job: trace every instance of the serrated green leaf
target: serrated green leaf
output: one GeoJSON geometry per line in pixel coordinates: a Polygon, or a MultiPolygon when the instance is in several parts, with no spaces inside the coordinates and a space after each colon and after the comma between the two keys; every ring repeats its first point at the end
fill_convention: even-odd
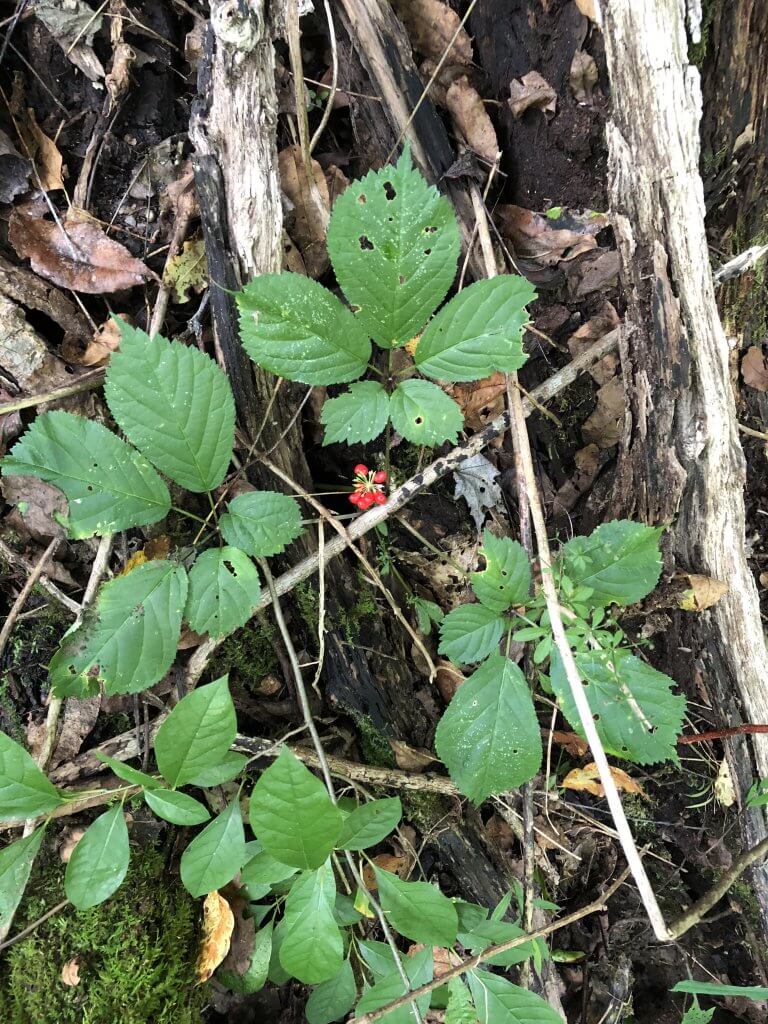
{"type": "Polygon", "coordinates": [[[261,589],[257,571],[251,560],[238,548],[228,546],[206,550],[199,555],[189,573],[189,587],[185,612],[185,617],[195,632],[217,638],[225,636],[241,626],[252,616],[261,596],[261,589]]]}
{"type": "Polygon", "coordinates": [[[273,858],[266,850],[262,850],[246,862],[241,871],[241,880],[243,884],[251,886],[271,885],[285,880],[296,874],[299,869],[282,863],[273,858]]]}
{"type": "Polygon", "coordinates": [[[104,394],[113,416],[129,440],[162,472],[187,490],[194,492],[210,491],[221,483],[230,462],[234,437],[235,413],[233,396],[227,377],[211,358],[193,345],[189,346],[157,336],[152,337],[116,318],[121,334],[120,349],[112,354],[106,373],[104,394]]]}
{"type": "Polygon", "coordinates": [[[210,815],[207,809],[203,804],[186,794],[172,790],[159,788],[146,790],[143,795],[146,803],[157,816],[178,826],[193,826],[209,821],[210,815]]]}
{"type": "Polygon", "coordinates": [[[336,890],[332,866],[327,862],[315,870],[302,873],[289,890],[285,905],[285,931],[279,955],[281,966],[294,977],[306,984],[318,984],[334,977],[341,968],[343,960],[343,943],[341,933],[334,919],[333,912],[336,890]]]}
{"type": "Polygon", "coordinates": [[[249,814],[251,826],[256,836],[266,850],[283,863],[304,869],[317,869],[324,863],[334,847],[341,832],[342,814],[332,803],[324,786],[295,756],[288,748],[284,747],[273,764],[263,772],[255,786],[251,797],[249,814]]]}
{"type": "Polygon", "coordinates": [[[371,344],[365,332],[350,310],[333,294],[317,282],[298,274],[264,274],[253,279],[237,296],[242,344],[251,359],[266,370],[290,380],[317,386],[353,381],[363,374],[371,356],[371,344]]]}
{"type": "Polygon", "coordinates": [[[345,819],[337,844],[340,849],[355,850],[362,850],[374,845],[384,839],[398,824],[402,816],[402,807],[399,797],[370,800],[353,811],[345,819]]]}
{"type": "Polygon", "coordinates": [[[245,836],[239,803],[237,798],[211,822],[186,848],[181,858],[180,871],[182,882],[189,893],[196,898],[212,891],[220,889],[233,879],[241,867],[245,858],[245,836]]]}
{"type": "Polygon", "coordinates": [[[390,415],[393,427],[407,440],[415,444],[433,446],[448,441],[455,444],[459,431],[463,426],[463,417],[459,406],[434,383],[416,378],[411,378],[400,383],[392,394],[390,400],[390,415]]]}
{"type": "Polygon", "coordinates": [[[45,814],[58,806],[63,802],[58,792],[25,749],[4,733],[0,732],[0,821],[8,821],[33,817],[45,814]]]}
{"type": "Polygon", "coordinates": [[[434,886],[425,882],[406,882],[378,867],[374,867],[380,902],[390,924],[400,933],[416,942],[447,947],[451,947],[455,941],[458,929],[457,911],[451,901],[434,886]]]}
{"type": "Polygon", "coordinates": [[[739,986],[720,983],[704,982],[693,980],[678,981],[670,991],[713,996],[726,996],[741,997],[753,1000],[761,1000],[768,999],[768,986],[739,986]]]}
{"type": "MultiPolygon", "coordinates": [[[[651,764],[666,760],[677,760],[676,741],[681,732],[686,703],[685,698],[672,692],[675,681],[641,661],[627,650],[619,649],[614,651],[596,651],[575,655],[577,668],[585,684],[586,693],[598,733],[607,752],[615,756],[641,764],[651,764]]],[[[559,705],[570,724],[580,735],[584,735],[577,710],[558,654],[552,653],[551,683],[559,705]]]]}
{"type": "Polygon", "coordinates": [[[253,994],[261,990],[266,982],[272,953],[273,925],[271,921],[256,933],[248,965],[244,973],[240,976],[233,970],[219,969],[216,974],[216,979],[231,991],[241,995],[248,995],[253,994]]]}
{"type": "Polygon", "coordinates": [[[433,622],[438,625],[444,620],[444,614],[441,608],[434,602],[417,597],[412,597],[412,605],[416,611],[419,629],[425,636],[430,634],[433,622]]]}
{"type": "Polygon", "coordinates": [[[559,558],[565,573],[575,585],[589,588],[593,591],[588,600],[591,606],[611,604],[630,605],[640,600],[653,590],[658,582],[662,565],[658,542],[664,528],[654,528],[627,520],[616,520],[601,525],[587,537],[575,537],[564,545],[559,558]]]}
{"type": "Polygon", "coordinates": [[[94,820],[77,844],[67,864],[65,876],[65,892],[67,897],[77,909],[84,910],[97,905],[110,897],[122,883],[127,872],[130,856],[128,832],[122,806],[118,804],[94,820]]]}
{"type": "Polygon", "coordinates": [[[505,622],[497,613],[481,604],[466,604],[458,607],[447,615],[440,626],[440,644],[437,651],[458,664],[471,664],[484,660],[489,654],[498,652],[498,646],[505,627],[505,622]]]}
{"type": "Polygon", "coordinates": [[[303,529],[300,509],[296,500],[280,492],[256,491],[239,495],[231,501],[219,524],[220,531],[227,543],[242,550],[253,557],[266,557],[283,552],[288,544],[300,535],[303,529]]]}
{"type": "Polygon", "coordinates": [[[186,784],[206,788],[217,786],[234,779],[243,772],[249,760],[248,756],[232,751],[225,751],[218,763],[209,765],[197,771],[193,777],[187,780],[186,784]]]}
{"type": "Polygon", "coordinates": [[[236,712],[228,689],[228,678],[224,676],[209,684],[196,688],[179,702],[159,728],[155,740],[155,753],[159,770],[170,786],[175,788],[193,782],[201,771],[219,764],[228,752],[236,734],[236,712]]]}
{"type": "Polygon", "coordinates": [[[499,538],[486,530],[483,535],[483,547],[479,550],[486,562],[485,570],[471,574],[472,589],[481,603],[499,613],[505,611],[513,605],[524,604],[529,596],[531,584],[531,573],[529,561],[524,549],[519,543],[508,538],[499,538]]]}
{"type": "MultiPolygon", "coordinates": [[[[519,926],[510,922],[496,920],[482,921],[470,932],[459,932],[458,939],[462,945],[473,953],[477,953],[491,946],[522,937],[526,934],[519,926]]],[[[523,962],[535,954],[535,940],[522,944],[488,959],[487,965],[507,967],[523,962]]]]}
{"type": "Polygon", "coordinates": [[[436,379],[455,382],[480,380],[496,371],[507,373],[518,369],[527,361],[522,346],[522,328],[529,318],[525,306],[536,298],[535,289],[524,277],[504,275],[476,282],[463,289],[429,323],[417,345],[414,360],[421,373],[436,379]]]}
{"type": "Polygon", "coordinates": [[[147,789],[161,788],[162,784],[158,780],[147,774],[131,767],[120,761],[110,757],[98,751],[94,751],[96,758],[103,763],[110,767],[115,775],[122,780],[134,785],[147,789]]]}
{"type": "Polygon", "coordinates": [[[39,828],[27,836],[19,839],[0,850],[0,931],[4,931],[11,922],[23,895],[43,836],[44,828],[39,828]]]}
{"type": "Polygon", "coordinates": [[[357,989],[353,970],[349,960],[345,960],[339,972],[333,977],[317,986],[310,995],[305,1007],[305,1014],[308,1024],[332,1024],[347,1014],[354,1004],[357,996],[357,989]]]}
{"type": "Polygon", "coordinates": [[[395,166],[388,166],[350,184],[334,203],[327,234],[327,246],[336,277],[348,301],[357,307],[356,316],[369,335],[384,348],[400,345],[417,334],[445,296],[455,277],[460,247],[458,227],[450,203],[411,166],[410,154],[406,149],[395,166]]]}
{"type": "Polygon", "coordinates": [[[388,422],[390,401],[387,393],[379,383],[374,381],[364,381],[350,385],[348,390],[337,397],[326,400],[321,411],[321,422],[325,426],[324,445],[339,442],[350,444],[355,443],[367,443],[380,435],[388,422]]]}
{"type": "Polygon", "coordinates": [[[529,687],[521,670],[509,659],[493,653],[457,690],[438,725],[435,737],[435,748],[459,790],[478,805],[490,795],[514,789],[533,778],[541,766],[542,748],[540,731],[529,687]]]}
{"type": "Polygon", "coordinates": [[[695,996],[693,1002],[687,1010],[682,1020],[681,1024],[710,1024],[715,1012],[715,1007],[706,1010],[701,1008],[695,996]]]}
{"type": "Polygon", "coordinates": [[[449,997],[445,1012],[445,1024],[477,1024],[477,1014],[474,1008],[469,990],[460,977],[454,977],[448,983],[449,997]]]}
{"type": "Polygon", "coordinates": [[[2,462],[3,475],[30,475],[52,483],[64,493],[69,505],[67,527],[70,538],[80,539],[158,522],[170,512],[171,501],[167,486],[145,458],[100,423],[60,411],[41,413],[2,462]]]}
{"type": "Polygon", "coordinates": [[[57,696],[89,695],[97,691],[98,681],[102,682],[107,695],[132,693],[149,688],[163,677],[172,664],[176,654],[187,591],[187,574],[182,565],[164,560],[153,560],[137,567],[126,575],[117,577],[104,585],[98,597],[95,617],[73,632],[66,634],[49,667],[52,688],[57,696]]]}
{"type": "Polygon", "coordinates": [[[467,977],[473,999],[481,1024],[563,1024],[561,1016],[557,1013],[537,994],[515,985],[504,978],[484,971],[469,971],[467,977]]]}
{"type": "MultiPolygon", "coordinates": [[[[387,1005],[404,994],[405,986],[399,971],[392,967],[390,972],[365,991],[356,1008],[355,1015],[358,1017],[387,1005]]],[[[434,963],[432,949],[427,947],[404,959],[403,966],[412,991],[433,980],[434,963]]],[[[380,1020],[386,1024],[414,1024],[413,1003],[408,1003],[384,1015],[380,1020]]],[[[428,993],[413,1001],[423,1017],[429,1007],[430,997],[428,993]]]]}

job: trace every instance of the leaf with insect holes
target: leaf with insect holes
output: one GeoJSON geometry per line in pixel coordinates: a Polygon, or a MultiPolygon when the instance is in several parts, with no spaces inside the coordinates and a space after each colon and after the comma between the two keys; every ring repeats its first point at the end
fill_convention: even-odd
{"type": "Polygon", "coordinates": [[[479,550],[486,562],[485,570],[471,574],[471,586],[479,601],[487,607],[499,613],[514,605],[524,604],[529,597],[531,584],[531,573],[529,561],[524,549],[519,543],[508,538],[499,538],[485,530],[483,537],[483,547],[479,550]]]}
{"type": "MultiPolygon", "coordinates": [[[[393,964],[389,971],[378,978],[372,986],[365,991],[357,1005],[355,1015],[359,1017],[385,1006],[404,995],[404,984],[400,973],[393,964]]],[[[429,946],[405,958],[403,964],[404,971],[410,983],[411,990],[417,989],[433,980],[434,968],[433,950],[429,946]]],[[[406,1004],[388,1013],[382,1019],[388,1024],[413,1024],[414,1018],[412,1006],[416,1005],[423,1020],[431,1001],[428,993],[414,1000],[414,1004],[406,1004]]]]}
{"type": "Polygon", "coordinates": [[[0,822],[33,817],[45,814],[60,805],[63,801],[58,792],[38,766],[27,750],[4,733],[0,732],[0,822]]]}
{"type": "Polygon", "coordinates": [[[604,606],[610,604],[629,605],[639,601],[653,590],[658,583],[662,566],[658,542],[664,528],[655,528],[627,520],[616,520],[601,525],[587,537],[576,537],[564,544],[558,560],[564,572],[576,586],[590,588],[593,592],[589,599],[591,606],[604,606]]]}
{"type": "Polygon", "coordinates": [[[432,945],[451,947],[455,941],[458,930],[458,918],[454,905],[439,889],[427,882],[405,882],[389,872],[375,866],[374,870],[380,902],[389,922],[399,933],[416,942],[432,945]]]}
{"type": "Polygon", "coordinates": [[[246,848],[242,818],[238,801],[237,798],[191,841],[183,853],[180,864],[180,874],[184,886],[192,896],[197,897],[222,888],[231,881],[240,869],[246,856],[246,848]]]}
{"type": "Polygon", "coordinates": [[[349,959],[343,962],[341,969],[331,978],[314,988],[305,1006],[305,1014],[308,1024],[331,1024],[345,1017],[354,1004],[357,996],[357,988],[353,969],[349,959]]]}
{"type": "Polygon", "coordinates": [[[261,775],[254,788],[249,805],[249,819],[254,833],[266,851],[282,863],[304,869],[317,869],[323,864],[336,844],[342,828],[342,814],[332,802],[324,786],[287,747],[283,747],[277,759],[261,775]]]}
{"type": "Polygon", "coordinates": [[[25,890],[44,832],[44,828],[39,828],[29,835],[10,843],[0,851],[0,930],[4,931],[11,922],[25,890]]]}
{"type": "Polygon", "coordinates": [[[334,203],[327,234],[328,250],[337,279],[347,299],[356,310],[356,318],[368,334],[384,349],[403,344],[415,336],[446,295],[455,277],[460,249],[459,231],[451,204],[412,167],[410,153],[407,146],[396,165],[369,172],[365,177],[350,184],[334,203]]]}
{"type": "MultiPolygon", "coordinates": [[[[677,760],[676,743],[682,729],[686,703],[685,698],[672,692],[674,681],[624,649],[611,651],[593,651],[575,655],[576,665],[585,685],[585,691],[601,741],[609,754],[640,764],[652,764],[667,760],[677,760]]],[[[552,687],[563,713],[570,724],[580,735],[584,735],[577,709],[558,654],[553,650],[550,676],[552,687]]]]}
{"type": "Polygon", "coordinates": [[[463,425],[463,416],[457,404],[436,385],[428,381],[414,378],[400,382],[390,398],[390,414],[393,427],[407,440],[415,444],[433,446],[448,441],[454,444],[463,425]]]}
{"type": "Polygon", "coordinates": [[[492,653],[485,662],[458,688],[438,725],[435,737],[435,750],[446,765],[453,780],[462,793],[478,804],[491,795],[514,789],[533,778],[541,766],[542,750],[540,730],[529,687],[521,670],[510,659],[492,653]]]}
{"type": "Polygon", "coordinates": [[[130,856],[128,832],[122,807],[119,803],[93,821],[77,844],[67,864],[65,876],[65,893],[70,902],[79,910],[85,910],[97,905],[110,897],[122,883],[127,872],[130,856]]]}
{"type": "Polygon", "coordinates": [[[325,427],[324,445],[339,442],[350,444],[358,442],[365,443],[375,439],[384,429],[389,417],[390,400],[388,394],[377,381],[365,381],[350,385],[348,390],[337,397],[326,400],[321,411],[321,421],[325,427]]]}
{"type": "Polygon", "coordinates": [[[149,688],[164,676],[175,658],[181,627],[182,614],[187,593],[187,574],[182,565],[165,560],[153,560],[137,567],[127,575],[114,578],[103,586],[98,598],[95,617],[64,637],[49,666],[51,685],[57,696],[82,696],[95,694],[101,681],[107,695],[133,693],[149,688]]]}
{"type": "Polygon", "coordinates": [[[100,423],[61,411],[40,414],[2,462],[3,475],[30,475],[53,484],[63,492],[69,504],[69,513],[66,525],[71,539],[81,539],[154,523],[164,518],[171,509],[171,501],[167,486],[145,458],[100,423]]]}
{"type": "Polygon", "coordinates": [[[500,476],[500,471],[481,454],[477,454],[463,461],[454,471],[455,492],[453,498],[463,497],[467,504],[478,531],[482,528],[486,515],[485,510],[500,506],[502,502],[502,491],[495,479],[500,476]]]}
{"type": "Polygon", "coordinates": [[[438,652],[458,664],[471,664],[482,661],[489,655],[498,651],[498,646],[505,627],[505,622],[497,613],[481,604],[466,604],[458,607],[447,615],[440,626],[440,643],[438,652]]]}
{"type": "Polygon", "coordinates": [[[475,970],[467,972],[467,978],[480,1024],[562,1024],[562,1017],[539,995],[516,985],[501,976],[492,974],[483,970],[475,970]]]}
{"type": "Polygon", "coordinates": [[[251,560],[240,549],[233,547],[208,549],[198,556],[189,573],[189,588],[185,616],[191,628],[198,634],[208,634],[214,638],[223,637],[243,625],[253,614],[261,596],[260,582],[257,571],[251,560]]]}
{"type": "Polygon", "coordinates": [[[236,714],[228,686],[228,678],[224,676],[206,685],[198,687],[182,698],[159,728],[155,740],[155,753],[159,770],[169,785],[175,788],[193,782],[204,769],[220,764],[237,734],[236,714]]]}
{"type": "Polygon", "coordinates": [[[158,336],[151,337],[116,317],[120,333],[120,348],[111,357],[106,373],[104,394],[114,418],[127,437],[159,470],[192,493],[209,491],[221,483],[230,462],[234,438],[235,412],[233,396],[227,377],[210,357],[196,348],[158,336]]]}
{"type": "Polygon", "coordinates": [[[237,295],[242,344],[253,361],[265,369],[286,379],[317,386],[352,381],[363,375],[371,355],[370,339],[350,310],[333,294],[317,282],[298,274],[264,274],[255,278],[237,295]]]}
{"type": "Polygon", "coordinates": [[[502,275],[494,278],[476,282],[463,289],[430,321],[420,339],[413,359],[420,372],[435,379],[457,382],[479,380],[497,371],[506,373],[519,369],[527,359],[522,347],[522,328],[529,318],[525,306],[537,297],[534,288],[525,278],[511,275],[502,275]]]}
{"type": "Polygon", "coordinates": [[[230,501],[226,512],[222,515],[219,525],[221,533],[227,543],[240,549],[252,557],[266,557],[283,552],[288,545],[302,533],[303,528],[300,508],[296,500],[280,492],[266,491],[255,491],[239,495],[230,501]]]}
{"type": "Polygon", "coordinates": [[[344,947],[341,932],[334,919],[333,912],[336,888],[332,867],[328,861],[315,870],[303,872],[292,885],[285,902],[284,931],[279,957],[281,966],[294,977],[306,984],[317,984],[333,978],[342,967],[344,947]]]}

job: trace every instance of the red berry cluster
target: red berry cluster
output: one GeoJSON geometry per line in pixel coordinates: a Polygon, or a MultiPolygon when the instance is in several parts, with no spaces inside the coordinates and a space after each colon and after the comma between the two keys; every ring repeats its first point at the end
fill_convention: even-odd
{"type": "Polygon", "coordinates": [[[387,498],[380,485],[386,484],[387,478],[387,473],[381,470],[371,471],[363,464],[358,464],[354,469],[355,478],[353,491],[349,496],[349,501],[362,511],[367,511],[373,504],[386,505],[387,498]]]}

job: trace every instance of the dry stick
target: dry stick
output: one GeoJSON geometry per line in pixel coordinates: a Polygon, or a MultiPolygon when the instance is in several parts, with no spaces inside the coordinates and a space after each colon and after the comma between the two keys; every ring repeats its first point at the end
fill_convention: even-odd
{"type": "Polygon", "coordinates": [[[729,727],[721,729],[681,736],[677,740],[677,744],[690,744],[707,742],[727,738],[738,735],[764,734],[768,734],[768,724],[756,724],[744,723],[737,726],[729,727]]]}
{"type": "MultiPolygon", "coordinates": [[[[58,588],[43,572],[39,578],[40,586],[66,609],[75,615],[79,612],[81,606],[58,588]]],[[[26,558],[11,548],[5,541],[0,538],[0,553],[12,569],[18,563],[28,571],[33,571],[34,567],[26,558]]]]}
{"type": "Polygon", "coordinates": [[[31,572],[13,604],[0,632],[0,659],[21,611],[34,586],[40,578],[47,562],[53,555],[60,542],[61,538],[56,536],[49,544],[31,572]]]}
{"type": "Polygon", "coordinates": [[[498,955],[539,938],[543,938],[592,914],[604,910],[609,899],[624,883],[631,873],[628,867],[610,886],[601,897],[581,909],[570,914],[537,931],[521,935],[502,943],[488,947],[480,953],[464,960],[456,966],[441,974],[431,982],[424,985],[387,1004],[356,1019],[355,1024],[372,1024],[397,1008],[430,993],[442,985],[498,955]]]}
{"type": "Polygon", "coordinates": [[[171,289],[170,284],[166,283],[166,276],[170,262],[180,253],[184,241],[196,206],[194,192],[190,190],[179,198],[176,214],[176,220],[173,233],[167,253],[165,267],[166,273],[163,274],[153,310],[149,331],[150,338],[154,336],[160,332],[166,315],[171,289]]]}
{"type": "Polygon", "coordinates": [[[331,46],[332,64],[332,80],[325,108],[320,122],[309,144],[309,154],[313,152],[323,133],[329,121],[336,96],[338,83],[338,49],[334,24],[330,6],[328,0],[324,0],[324,6],[328,27],[331,46]]]}
{"type": "MultiPolygon", "coordinates": [[[[260,558],[259,563],[264,574],[272,599],[274,615],[290,660],[302,714],[318,758],[322,775],[330,798],[335,805],[337,800],[331,772],[313,717],[298,657],[282,613],[273,578],[266,560],[260,558]]],[[[350,851],[344,851],[344,855],[351,873],[360,890],[365,896],[378,919],[407,992],[410,988],[410,981],[403,967],[395,939],[382,908],[369,890],[350,851]]],[[[415,1003],[412,1007],[415,1024],[423,1024],[421,1014],[415,1003]]]]}
{"type": "Polygon", "coordinates": [[[100,369],[83,375],[75,382],[47,392],[15,399],[0,405],[0,416],[5,414],[48,403],[78,394],[84,391],[91,390],[101,385],[105,377],[105,369],[100,369]]]}
{"type": "MultiPolygon", "coordinates": [[[[357,540],[404,507],[422,490],[429,487],[459,467],[466,460],[478,454],[493,440],[509,429],[509,415],[505,412],[466,442],[436,460],[392,492],[386,505],[375,507],[353,520],[346,532],[351,541],[357,540]]],[[[532,396],[538,401],[549,401],[572,383],[595,362],[617,347],[620,333],[618,327],[606,335],[532,391],[532,396]]],[[[282,596],[317,571],[320,563],[319,555],[315,551],[274,581],[278,596],[282,596]]],[[[211,656],[222,641],[208,639],[196,649],[188,664],[186,681],[188,689],[194,687],[204,671],[211,656]]],[[[343,537],[333,538],[326,544],[323,559],[324,563],[337,556],[347,548],[349,541],[343,537]]],[[[262,597],[258,609],[268,606],[271,600],[268,594],[262,597]]],[[[533,408],[530,402],[523,401],[524,414],[529,416],[533,408]]]]}

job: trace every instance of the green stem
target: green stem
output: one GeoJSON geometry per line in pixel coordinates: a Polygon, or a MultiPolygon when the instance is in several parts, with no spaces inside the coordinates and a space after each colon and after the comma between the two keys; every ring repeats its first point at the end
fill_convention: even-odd
{"type": "Polygon", "coordinates": [[[172,510],[181,515],[196,521],[204,525],[207,525],[207,520],[192,513],[186,510],[176,506],[172,506],[172,510]]]}

